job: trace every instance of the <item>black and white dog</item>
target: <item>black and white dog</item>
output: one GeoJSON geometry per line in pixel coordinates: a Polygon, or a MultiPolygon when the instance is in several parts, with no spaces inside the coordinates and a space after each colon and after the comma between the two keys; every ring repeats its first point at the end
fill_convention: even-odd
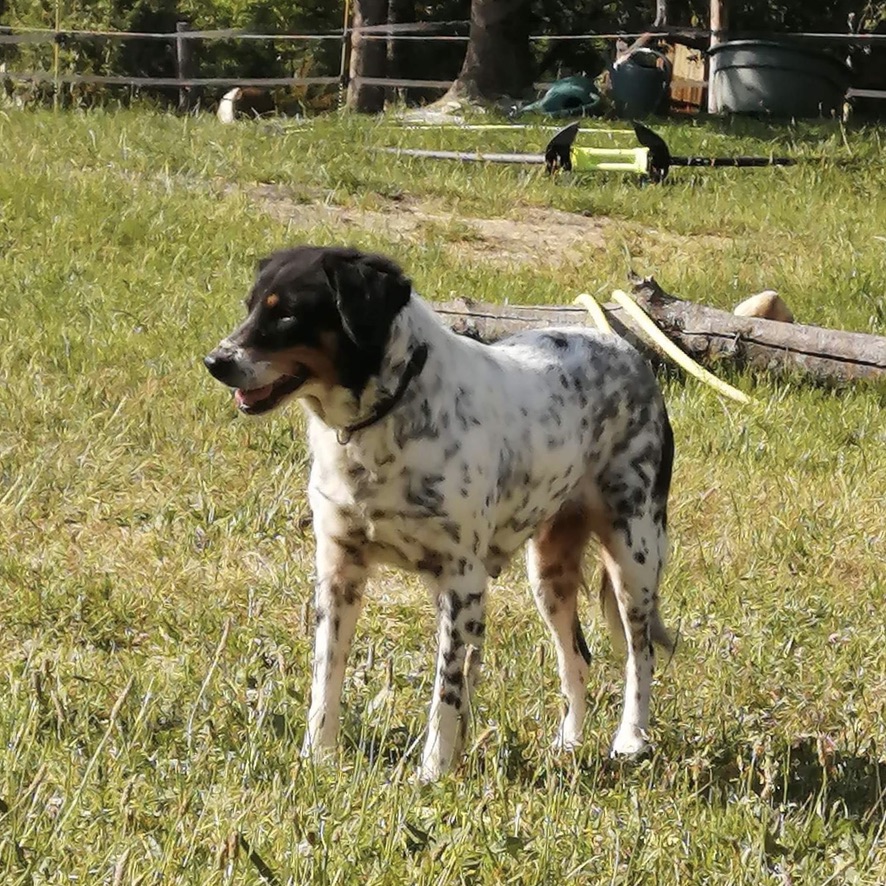
{"type": "Polygon", "coordinates": [[[420,776],[433,780],[455,763],[464,743],[474,669],[484,639],[486,586],[526,542],[528,571],[537,606],[553,636],[567,709],[556,744],[574,748],[582,739],[589,654],[577,614],[583,552],[592,533],[599,538],[606,571],[601,596],[614,639],[628,644],[624,712],[611,751],[633,756],[646,750],[654,645],[673,648],[658,611],[658,589],[667,549],[666,513],[673,458],[673,438],[665,406],[651,370],[635,350],[620,338],[577,327],[525,332],[487,346],[446,329],[398,266],[387,258],[350,249],[303,246],[275,253],[260,263],[244,322],[204,359],[210,374],[233,389],[236,406],[247,415],[266,413],[295,396],[307,412],[313,463],[308,490],[316,537],[316,630],[311,700],[304,750],[321,758],[336,746],[342,683],[367,576],[374,563],[387,563],[423,574],[430,586],[438,613],[437,667],[420,776]]]}

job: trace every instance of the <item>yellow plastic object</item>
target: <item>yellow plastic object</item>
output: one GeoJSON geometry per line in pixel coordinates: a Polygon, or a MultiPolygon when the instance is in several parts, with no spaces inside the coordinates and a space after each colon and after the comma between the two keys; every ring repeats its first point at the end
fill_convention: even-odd
{"type": "Polygon", "coordinates": [[[594,297],[587,293],[582,293],[575,299],[574,303],[586,309],[598,330],[602,332],[612,334],[613,330],[606,317],[604,312],[594,297]]]}
{"type": "Polygon", "coordinates": [[[641,306],[634,301],[627,293],[621,290],[613,290],[613,298],[636,322],[661,352],[669,357],[692,376],[713,388],[720,393],[740,403],[749,404],[754,403],[747,395],[721,380],[699,365],[667,338],[641,306]]]}
{"type": "Polygon", "coordinates": [[[573,171],[580,173],[601,170],[630,172],[640,174],[646,174],[648,170],[648,148],[644,147],[630,148],[598,148],[578,147],[572,146],[571,151],[571,159],[573,171]]]}

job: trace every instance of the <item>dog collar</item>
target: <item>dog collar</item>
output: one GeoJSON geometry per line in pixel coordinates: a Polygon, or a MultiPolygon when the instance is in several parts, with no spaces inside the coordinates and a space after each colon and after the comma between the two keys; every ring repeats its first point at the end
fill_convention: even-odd
{"type": "Polygon", "coordinates": [[[398,404],[404,395],[408,386],[412,380],[420,374],[426,362],[429,350],[427,344],[421,344],[412,353],[396,389],[393,394],[378,401],[373,410],[366,418],[338,430],[336,436],[340,445],[346,445],[350,440],[353,433],[371,426],[385,418],[398,404]]]}

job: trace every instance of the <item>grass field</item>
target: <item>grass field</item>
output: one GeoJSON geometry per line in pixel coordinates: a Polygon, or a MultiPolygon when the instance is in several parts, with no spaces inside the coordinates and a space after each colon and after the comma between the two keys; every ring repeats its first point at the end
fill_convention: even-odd
{"type": "Polygon", "coordinates": [[[677,655],[658,675],[653,707],[654,757],[631,767],[605,759],[620,706],[621,671],[593,605],[583,607],[593,659],[586,745],[573,758],[549,752],[560,709],[553,655],[518,562],[493,585],[485,676],[475,703],[474,746],[459,772],[428,788],[412,780],[431,686],[432,606],[418,582],[391,572],[374,582],[346,684],[345,745],[336,766],[319,770],[299,759],[309,679],[312,534],[305,522],[306,455],[298,409],[256,423],[241,419],[199,361],[239,317],[256,258],[285,243],[347,241],[400,259],[425,296],[564,303],[585,289],[605,296],[633,266],[681,296],[726,308],[763,287],[779,289],[800,321],[886,335],[886,175],[880,131],[735,123],[661,126],[675,151],[786,151],[806,162],[788,169],[675,171],[667,187],[643,187],[619,177],[550,182],[535,170],[410,162],[366,150],[380,144],[534,149],[547,135],[409,133],[382,122],[328,119],[307,128],[236,125],[131,111],[88,114],[0,113],[0,883],[13,884],[513,883],[886,884],[886,389],[827,390],[720,368],[717,373],[757,398],[753,408],[725,402],[693,381],[663,381],[678,445],[671,512],[673,552],[664,587],[664,615],[681,635],[677,655]]]}

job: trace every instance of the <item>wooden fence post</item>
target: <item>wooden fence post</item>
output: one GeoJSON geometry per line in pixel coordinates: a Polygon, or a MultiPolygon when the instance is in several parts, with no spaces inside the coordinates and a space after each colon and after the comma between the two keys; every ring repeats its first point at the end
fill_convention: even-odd
{"type": "Polygon", "coordinates": [[[386,24],[388,7],[387,0],[356,0],[353,5],[353,29],[351,35],[350,77],[348,86],[347,109],[365,113],[381,112],[384,108],[384,87],[373,85],[369,86],[361,84],[361,77],[384,78],[386,66],[386,40],[365,40],[359,29],[364,26],[386,24]]]}
{"type": "MultiPolygon", "coordinates": [[[[711,32],[710,46],[713,47],[724,41],[722,33],[728,28],[728,11],[727,0],[710,0],[710,28],[711,32]]],[[[712,114],[720,113],[721,109],[717,103],[714,85],[717,63],[717,56],[713,55],[709,57],[708,70],[708,112],[712,114]]]]}
{"type": "MultiPolygon", "coordinates": [[[[405,52],[405,43],[396,39],[396,34],[392,32],[388,35],[386,51],[386,68],[388,78],[401,78],[407,75],[404,58],[405,52]]],[[[410,0],[388,0],[388,24],[409,23],[415,18],[414,5],[410,0]]],[[[392,103],[399,100],[405,102],[407,91],[405,87],[390,87],[386,89],[387,102],[392,103]]]]}
{"type": "MultiPolygon", "coordinates": [[[[176,79],[191,79],[193,75],[191,46],[190,41],[181,36],[175,37],[176,56],[176,79]]],[[[178,109],[180,113],[187,113],[191,108],[191,92],[190,87],[179,87],[178,109]]],[[[176,32],[178,36],[191,29],[188,22],[181,21],[176,23],[176,32]]]]}

